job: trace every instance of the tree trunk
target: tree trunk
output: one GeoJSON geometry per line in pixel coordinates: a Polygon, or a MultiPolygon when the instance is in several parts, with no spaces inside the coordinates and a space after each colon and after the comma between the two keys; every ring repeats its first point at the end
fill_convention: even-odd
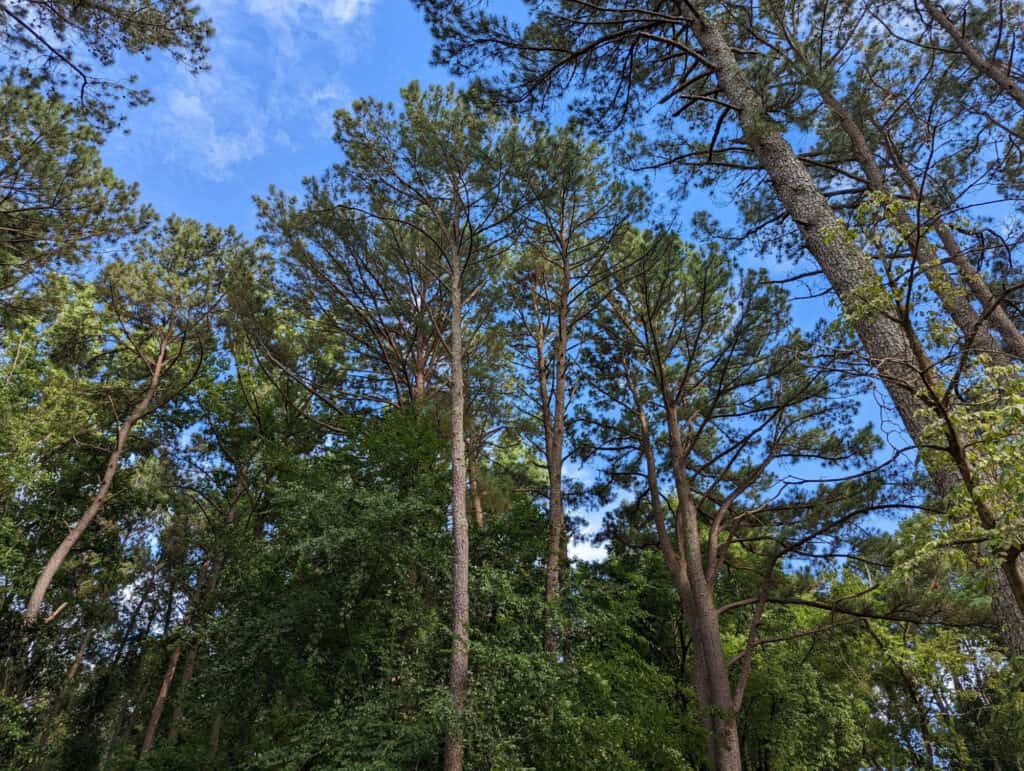
{"type": "MultiPolygon", "coordinates": [[[[966,293],[954,281],[943,266],[932,243],[919,233],[919,226],[902,207],[897,209],[897,220],[908,232],[908,243],[914,258],[943,308],[957,326],[966,344],[980,351],[995,355],[1000,350],[990,331],[988,318],[982,318],[974,310],[966,293]]],[[[875,160],[871,147],[859,123],[827,86],[820,74],[816,72],[801,45],[791,37],[783,22],[779,19],[778,24],[803,68],[806,80],[816,91],[850,141],[855,156],[867,180],[869,190],[892,196],[893,191],[875,160]]],[[[898,158],[894,158],[905,184],[913,185],[910,191],[917,201],[921,201],[920,193],[898,158]]],[[[975,274],[971,286],[979,282],[984,285],[983,279],[975,274]]],[[[1013,345],[1013,341],[1004,340],[1004,344],[1013,345]]],[[[975,290],[985,292],[987,286],[975,290]]]]}
{"type": "Polygon", "coordinates": [[[208,758],[212,763],[215,759],[218,751],[219,743],[219,739],[223,724],[223,715],[217,714],[211,726],[208,741],[208,758]]]}
{"type": "Polygon", "coordinates": [[[685,480],[685,461],[678,421],[668,391],[663,391],[669,426],[670,448],[679,504],[675,519],[679,551],[673,544],[667,525],[659,485],[659,475],[646,413],[638,389],[629,372],[627,364],[626,380],[633,399],[640,430],[641,453],[644,460],[649,494],[661,551],[678,596],[682,612],[694,644],[693,682],[704,724],[708,732],[706,753],[719,770],[738,771],[742,766],[736,718],[740,705],[734,700],[723,650],[717,609],[714,605],[712,587],[704,574],[700,539],[693,541],[693,532],[697,529],[696,510],[691,506],[684,506],[683,500],[690,501],[688,484],[685,480]]]}
{"type": "Polygon", "coordinates": [[[1013,79],[1008,68],[995,61],[987,59],[961,31],[939,6],[929,0],[918,0],[925,11],[949,36],[975,69],[987,77],[1009,96],[1015,100],[1020,107],[1024,108],[1024,90],[1013,79]]]}
{"type": "MultiPolygon", "coordinates": [[[[571,289],[571,257],[563,228],[561,245],[561,266],[558,314],[558,330],[555,342],[554,381],[554,408],[549,408],[546,366],[541,368],[539,381],[544,421],[546,465],[548,474],[549,516],[548,550],[545,581],[545,601],[549,611],[545,630],[544,649],[549,652],[557,651],[559,635],[555,618],[555,605],[559,597],[561,586],[561,569],[565,556],[565,517],[563,489],[563,462],[565,438],[566,398],[569,332],[569,297],[571,289]]],[[[543,358],[543,349],[538,353],[543,358]]],[[[545,345],[542,338],[539,345],[545,345]]]]}
{"type": "Polygon", "coordinates": [[[144,737],[141,752],[142,757],[148,753],[154,745],[157,730],[162,713],[166,705],[171,687],[182,651],[182,647],[179,643],[174,649],[170,658],[156,699],[153,706],[144,737]]]}
{"type": "MultiPolygon", "coordinates": [[[[768,175],[775,192],[804,237],[805,243],[849,315],[871,363],[879,375],[912,441],[921,447],[925,426],[921,418],[931,410],[917,393],[932,385],[932,367],[915,335],[900,320],[871,306],[886,292],[869,257],[858,248],[779,129],[766,114],[760,97],[750,86],[721,30],[713,19],[694,5],[681,5],[681,10],[700,44],[703,56],[714,70],[720,89],[737,112],[744,140],[768,175]]],[[[936,485],[941,487],[942,468],[928,468],[936,485]]]]}
{"type": "MultiPolygon", "coordinates": [[[[952,230],[940,219],[936,217],[934,226],[944,249],[975,297],[992,327],[999,333],[1004,350],[1020,362],[1024,362],[1024,335],[1008,314],[999,298],[995,297],[988,284],[963,252],[952,230]]],[[[896,169],[914,200],[923,201],[922,193],[905,163],[899,158],[894,158],[896,169]]]]}
{"type": "Polygon", "coordinates": [[[41,733],[41,737],[45,739],[56,718],[62,713],[68,701],[73,683],[76,678],[84,659],[86,651],[94,633],[94,627],[89,627],[83,636],[71,666],[68,671],[64,685],[60,691],[51,708],[49,721],[41,733]]]}
{"type": "Polygon", "coordinates": [[[86,632],[81,642],[72,665],[67,675],[67,682],[70,683],[74,681],[81,667],[85,654],[94,632],[94,630],[91,626],[86,632]]]}
{"type": "Polygon", "coordinates": [[[100,486],[87,509],[51,556],[36,582],[25,611],[25,619],[30,625],[37,621],[46,592],[70,552],[106,504],[114,478],[131,432],[138,421],[147,414],[157,391],[166,358],[168,338],[165,334],[161,341],[159,353],[151,373],[150,382],[142,398],[135,406],[117,431],[115,446],[108,459],[100,486]]]}
{"type": "MultiPolygon", "coordinates": [[[[943,308],[960,330],[964,345],[991,356],[996,364],[1005,365],[1011,361],[1007,353],[1024,361],[1024,338],[992,294],[986,283],[963,254],[954,235],[941,220],[936,219],[935,226],[944,247],[987,314],[982,318],[974,311],[967,296],[942,267],[934,246],[927,238],[915,235],[917,225],[903,209],[899,209],[897,217],[910,233],[909,242],[914,256],[943,308]],[[1000,333],[1002,348],[997,344],[989,328],[989,321],[1000,333]]],[[[1014,655],[1024,654],[1024,614],[1024,583],[1019,576],[1020,566],[1016,560],[1007,560],[997,571],[997,590],[993,608],[1001,623],[1008,647],[1014,655]]],[[[871,190],[888,194],[892,192],[860,126],[839,100],[822,84],[822,80],[806,74],[850,141],[857,159],[871,190]]],[[[887,139],[887,148],[901,180],[915,201],[923,202],[920,189],[891,141],[887,139]]],[[[810,68],[810,60],[783,27],[783,33],[805,68],[810,68]]],[[[885,135],[884,129],[876,123],[876,129],[885,135]]]]}
{"type": "Polygon", "coordinates": [[[452,647],[450,662],[450,687],[453,711],[453,719],[445,743],[445,771],[462,771],[465,746],[460,723],[467,699],[469,666],[469,531],[466,503],[467,464],[464,430],[464,395],[461,263],[460,247],[456,247],[451,254],[451,324],[450,332],[451,378],[451,451],[452,479],[451,498],[453,541],[452,574],[453,582],[452,647]]]}
{"type": "MultiPolygon", "coordinates": [[[[207,599],[216,589],[224,560],[220,558],[212,562],[208,559],[203,562],[197,575],[195,591],[191,598],[189,607],[182,624],[184,628],[191,629],[194,621],[203,611],[207,599]]],[[[143,756],[152,748],[161,717],[175,676],[182,649],[180,642],[173,651],[168,663],[163,684],[153,705],[142,751],[143,756]]],[[[237,472],[236,479],[224,518],[225,527],[230,527],[235,520],[239,503],[248,485],[248,478],[244,470],[237,472]]],[[[198,649],[194,644],[189,649],[179,686],[179,696],[183,695],[194,673],[198,649]]],[[[177,738],[177,725],[183,710],[180,697],[174,707],[169,728],[168,739],[172,742],[177,738]]]]}
{"type": "Polygon", "coordinates": [[[713,728],[713,757],[718,771],[737,771],[742,767],[736,719],[736,712],[740,705],[734,703],[721,637],[718,612],[714,602],[713,586],[704,569],[704,557],[697,510],[691,496],[683,439],[674,398],[664,387],[662,393],[668,426],[670,455],[678,503],[676,520],[677,536],[681,546],[681,568],[685,569],[691,597],[689,606],[692,618],[688,620],[700,655],[696,657],[707,685],[707,696],[713,728]]]}
{"type": "Polygon", "coordinates": [[[175,703],[173,707],[168,729],[167,742],[172,745],[177,741],[178,729],[183,712],[183,700],[190,682],[193,677],[198,655],[198,646],[193,644],[188,651],[180,679],[175,703]]]}

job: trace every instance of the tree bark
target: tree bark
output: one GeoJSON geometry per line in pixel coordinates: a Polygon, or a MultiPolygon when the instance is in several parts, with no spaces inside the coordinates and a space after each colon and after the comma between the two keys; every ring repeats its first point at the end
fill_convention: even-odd
{"type": "Polygon", "coordinates": [[[549,501],[549,528],[545,586],[545,599],[548,609],[544,643],[545,651],[552,652],[557,649],[559,637],[554,617],[555,606],[560,592],[561,567],[564,559],[565,517],[563,489],[563,463],[565,436],[569,321],[569,297],[571,289],[570,256],[563,229],[561,248],[561,270],[560,274],[557,336],[555,341],[554,400],[553,408],[549,409],[546,366],[540,373],[540,394],[544,419],[546,464],[548,475],[549,501]]]}
{"type": "MultiPolygon", "coordinates": [[[[214,561],[208,559],[203,562],[198,572],[195,590],[182,625],[188,630],[192,627],[195,619],[203,612],[205,602],[216,589],[224,559],[220,558],[214,561]]],[[[175,677],[183,646],[179,643],[175,647],[169,659],[162,685],[153,706],[142,750],[143,756],[152,749],[161,717],[166,705],[167,698],[175,677]]],[[[239,503],[248,486],[248,475],[242,470],[237,472],[236,479],[224,518],[225,527],[230,527],[235,520],[239,503]]],[[[189,649],[178,690],[179,697],[183,696],[194,672],[198,650],[193,644],[189,649]]],[[[173,742],[177,735],[177,725],[183,711],[181,698],[177,698],[172,714],[168,735],[169,741],[173,742]]]]}
{"type": "Polygon", "coordinates": [[[211,726],[208,741],[208,757],[211,762],[215,759],[218,751],[219,743],[219,739],[223,724],[223,718],[222,714],[217,714],[211,726]]]}
{"type": "Polygon", "coordinates": [[[692,498],[686,464],[686,455],[675,402],[663,381],[662,395],[668,426],[670,456],[678,503],[676,520],[677,538],[681,546],[681,568],[685,569],[690,590],[693,634],[697,643],[707,685],[707,697],[712,711],[714,762],[719,771],[738,771],[742,767],[736,717],[736,713],[740,705],[735,704],[722,644],[718,612],[714,602],[713,586],[704,569],[704,558],[697,510],[692,498]]]}
{"type": "MultiPolygon", "coordinates": [[[[760,97],[750,86],[719,26],[704,11],[693,5],[683,4],[679,8],[701,46],[703,56],[714,70],[719,87],[737,113],[744,140],[768,175],[776,194],[804,237],[805,243],[849,315],[871,363],[885,386],[911,440],[920,448],[923,444],[926,425],[922,417],[935,412],[917,393],[935,385],[933,368],[916,336],[900,319],[874,306],[886,292],[870,259],[854,242],[779,129],[767,115],[760,97]]],[[[944,469],[933,467],[928,470],[937,487],[941,487],[944,469]]],[[[1012,586],[1019,571],[1003,567],[1012,586]]],[[[1013,593],[1020,605],[1020,595],[1013,593]]]]}
{"type": "Polygon", "coordinates": [[[179,643],[174,649],[170,658],[156,699],[154,703],[144,736],[141,752],[142,757],[148,753],[154,745],[157,730],[162,713],[166,705],[171,687],[182,651],[182,647],[179,643]]]}
{"type": "Polygon", "coordinates": [[[89,627],[84,635],[76,654],[75,658],[66,678],[68,683],[73,682],[77,675],[81,667],[85,654],[94,632],[94,627],[89,627]]]}
{"type": "Polygon", "coordinates": [[[462,309],[462,271],[461,246],[455,238],[456,245],[451,254],[451,319],[450,323],[451,421],[451,462],[452,466],[451,499],[453,539],[452,573],[453,585],[452,646],[449,677],[454,719],[446,737],[444,766],[447,771],[462,771],[465,747],[461,724],[468,693],[469,655],[469,527],[466,506],[467,465],[464,429],[464,391],[462,309]]]}
{"type": "Polygon", "coordinates": [[[945,31],[975,69],[987,77],[1003,91],[1018,103],[1019,107],[1024,108],[1024,90],[1013,79],[1007,67],[985,57],[946,14],[942,8],[929,0],[919,0],[926,13],[945,31]]]}
{"type": "MultiPolygon", "coordinates": [[[[994,295],[984,278],[977,270],[962,250],[954,233],[942,220],[936,217],[934,226],[945,251],[981,306],[991,325],[1000,335],[1003,349],[1019,362],[1024,362],[1024,336],[1006,311],[1000,299],[994,295]]],[[[923,200],[922,192],[902,159],[894,158],[896,169],[911,195],[918,201],[923,200]]]]}
{"type": "Polygon", "coordinates": [[[173,708],[168,728],[167,742],[172,745],[177,741],[178,729],[183,712],[183,700],[189,684],[193,677],[198,655],[198,648],[194,643],[188,651],[181,675],[176,698],[173,708]]]}
{"type": "MultiPolygon", "coordinates": [[[[981,317],[973,308],[967,295],[954,281],[942,265],[932,243],[920,234],[919,226],[903,208],[899,208],[896,215],[899,223],[908,231],[908,241],[913,257],[918,264],[943,308],[957,326],[965,342],[982,352],[997,355],[1001,350],[990,332],[989,319],[994,324],[1010,320],[1001,308],[994,304],[988,317],[981,317]]],[[[869,142],[858,122],[829,88],[813,67],[801,44],[794,40],[780,18],[777,23],[801,65],[806,80],[816,91],[850,141],[852,149],[870,190],[892,196],[894,192],[876,162],[869,142]]],[[[972,269],[968,275],[961,262],[972,268],[957,247],[960,260],[954,260],[962,276],[977,296],[980,292],[991,300],[992,294],[982,278],[972,269]]],[[[1024,354],[1024,339],[1010,321],[1010,330],[999,329],[1005,346],[1016,355],[1021,355],[1012,349],[1020,342],[1020,352],[1024,354]]],[[[901,178],[916,201],[925,203],[911,175],[899,158],[893,157],[901,178]]],[[[940,234],[948,253],[950,246],[940,234]]],[[[953,238],[947,227],[944,235],[953,238]]],[[[894,148],[890,147],[890,155],[895,155],[894,148]]],[[[953,245],[958,247],[954,237],[953,245]]]]}
{"type": "Polygon", "coordinates": [[[26,621],[31,624],[37,621],[46,592],[70,552],[106,504],[113,481],[131,432],[138,421],[147,414],[157,391],[166,359],[169,336],[165,334],[161,340],[159,352],[151,373],[149,385],[142,398],[134,407],[117,431],[114,448],[108,459],[99,488],[85,512],[51,556],[38,579],[28,602],[25,613],[26,621]]]}

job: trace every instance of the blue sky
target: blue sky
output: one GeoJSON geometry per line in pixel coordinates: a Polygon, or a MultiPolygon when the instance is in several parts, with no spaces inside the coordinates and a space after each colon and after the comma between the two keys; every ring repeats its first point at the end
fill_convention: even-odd
{"type": "Polygon", "coordinates": [[[297,193],[302,176],[319,173],[339,156],[331,138],[333,112],[361,96],[397,100],[399,88],[413,80],[449,81],[447,72],[429,65],[431,38],[426,25],[410,0],[207,0],[201,4],[218,29],[212,43],[211,70],[196,76],[159,54],[149,63],[130,62],[155,97],[154,104],[129,112],[127,126],[131,133],[110,137],[104,156],[122,178],[139,182],[143,198],[165,215],[174,213],[221,225],[233,224],[252,235],[255,221],[252,195],[264,193],[270,184],[297,193]]]}

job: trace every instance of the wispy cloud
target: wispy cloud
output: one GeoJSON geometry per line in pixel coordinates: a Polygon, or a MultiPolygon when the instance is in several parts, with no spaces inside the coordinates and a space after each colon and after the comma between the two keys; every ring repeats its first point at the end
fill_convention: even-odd
{"type": "Polygon", "coordinates": [[[293,23],[300,20],[305,15],[314,15],[333,22],[344,25],[351,23],[373,6],[375,0],[331,0],[327,2],[317,2],[317,0],[247,0],[246,5],[250,12],[263,17],[276,24],[283,23],[293,23]]]}
{"type": "Polygon", "coordinates": [[[210,71],[195,77],[179,67],[155,64],[156,76],[146,78],[158,100],[132,128],[165,151],[151,163],[175,163],[212,180],[231,178],[240,165],[260,157],[275,148],[292,150],[307,140],[329,137],[333,112],[350,100],[350,90],[338,77],[338,70],[370,42],[367,21],[377,0],[213,0],[204,4],[216,27],[210,71]]]}
{"type": "Polygon", "coordinates": [[[172,151],[167,159],[178,163],[185,161],[212,179],[223,179],[236,164],[262,155],[267,145],[264,136],[267,128],[263,120],[236,122],[237,110],[223,102],[219,104],[219,115],[210,111],[200,92],[189,93],[176,89],[170,93],[160,124],[169,141],[164,144],[172,151]]]}

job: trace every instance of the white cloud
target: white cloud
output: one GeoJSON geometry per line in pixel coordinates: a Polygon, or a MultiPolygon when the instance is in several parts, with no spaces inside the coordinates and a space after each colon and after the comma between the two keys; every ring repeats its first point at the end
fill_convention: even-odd
{"type": "Polygon", "coordinates": [[[575,539],[569,544],[568,551],[570,558],[578,560],[590,562],[603,560],[607,557],[608,551],[605,545],[596,545],[587,540],[581,540],[575,539]]]}
{"type": "Polygon", "coordinates": [[[237,164],[259,157],[266,149],[265,135],[268,127],[266,117],[246,110],[246,84],[235,78],[219,77],[207,81],[202,78],[192,79],[171,91],[159,122],[159,130],[167,139],[165,145],[170,151],[170,161],[187,164],[211,179],[220,180],[226,178],[237,164]]]}
{"type": "Polygon", "coordinates": [[[242,165],[272,151],[289,152],[303,147],[310,139],[321,141],[333,133],[333,112],[351,100],[350,90],[337,78],[340,67],[367,47],[369,28],[365,21],[377,0],[208,0],[203,6],[216,25],[210,71],[194,76],[182,68],[153,63],[161,74],[149,81],[157,100],[134,127],[136,134],[151,134],[151,143],[166,149],[162,155],[144,158],[147,163],[172,163],[216,181],[227,179],[242,165]]]}
{"type": "Polygon", "coordinates": [[[324,137],[332,137],[334,132],[334,115],[337,110],[348,105],[352,100],[351,94],[348,88],[341,83],[329,82],[313,90],[308,97],[308,103],[311,107],[314,123],[320,135],[324,137]]]}
{"type": "Polygon", "coordinates": [[[331,0],[327,2],[319,2],[315,0],[247,0],[246,5],[249,12],[263,17],[274,24],[297,21],[304,16],[315,15],[332,22],[343,25],[351,23],[371,8],[375,0],[331,0]]]}

